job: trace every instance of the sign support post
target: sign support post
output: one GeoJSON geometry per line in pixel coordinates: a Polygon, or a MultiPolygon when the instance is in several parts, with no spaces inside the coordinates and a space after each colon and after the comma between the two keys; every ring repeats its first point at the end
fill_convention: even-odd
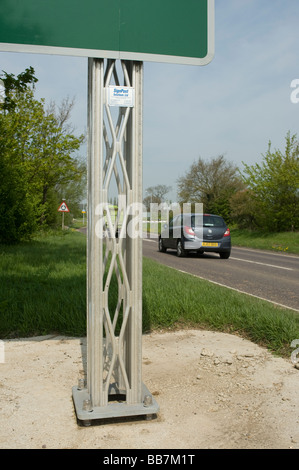
{"type": "Polygon", "coordinates": [[[132,416],[142,416],[151,417],[157,413],[159,408],[154,398],[142,382],[142,122],[143,62],[121,61],[124,82],[123,86],[134,90],[134,103],[126,103],[122,106],[121,100],[113,110],[108,104],[107,91],[113,79],[120,86],[116,60],[108,60],[105,68],[104,59],[93,59],[89,58],[88,115],[89,124],[88,137],[88,205],[87,290],[87,375],[85,383],[81,378],[78,386],[73,387],[73,398],[78,419],[88,426],[92,420],[132,416]],[[118,193],[118,215],[114,221],[111,216],[108,202],[109,190],[114,179],[118,193]],[[111,288],[117,289],[118,297],[115,303],[111,302],[109,294],[111,288]],[[113,123],[113,112],[118,109],[117,121],[113,123]]]}
{"type": "Polygon", "coordinates": [[[60,206],[59,205],[58,211],[62,213],[62,230],[64,230],[64,214],[65,212],[69,212],[69,210],[65,202],[64,198],[63,201],[60,206]]]}

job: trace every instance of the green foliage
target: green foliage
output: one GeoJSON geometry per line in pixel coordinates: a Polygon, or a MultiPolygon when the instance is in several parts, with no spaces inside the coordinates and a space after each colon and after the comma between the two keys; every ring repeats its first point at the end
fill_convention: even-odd
{"type": "Polygon", "coordinates": [[[15,243],[24,238],[28,238],[34,231],[36,227],[34,206],[29,195],[29,184],[24,166],[19,164],[18,157],[18,153],[13,143],[12,134],[12,130],[9,124],[0,112],[0,172],[1,176],[0,191],[0,217],[1,221],[0,238],[0,243],[15,243]]]}
{"type": "Polygon", "coordinates": [[[267,232],[256,229],[254,230],[232,228],[231,233],[234,246],[240,246],[258,249],[269,250],[279,252],[299,254],[299,232],[267,232]]]}
{"type": "Polygon", "coordinates": [[[34,75],[34,68],[30,67],[16,77],[12,74],[5,73],[1,78],[4,84],[5,88],[5,95],[4,102],[1,107],[6,111],[12,111],[17,105],[14,98],[15,94],[20,94],[26,92],[30,85],[31,85],[33,89],[38,80],[34,75]]]}
{"type": "Polygon", "coordinates": [[[260,208],[251,191],[247,189],[239,191],[231,196],[229,200],[231,213],[230,213],[232,221],[237,224],[238,228],[243,229],[248,229],[252,230],[257,229],[258,225],[258,221],[261,212],[261,208],[260,208]]]}
{"type": "MultiPolygon", "coordinates": [[[[37,101],[34,96],[34,84],[38,81],[34,76],[34,69],[30,67],[16,78],[11,74],[4,73],[3,80],[5,87],[5,99],[0,109],[0,144],[1,156],[0,169],[3,176],[0,188],[1,201],[0,206],[0,219],[5,222],[1,224],[0,241],[8,243],[14,243],[32,235],[38,226],[50,225],[58,222],[57,210],[64,188],[75,188],[76,197],[74,203],[78,204],[79,192],[82,196],[82,178],[85,173],[85,164],[78,159],[76,155],[84,139],[83,135],[77,137],[71,131],[70,127],[66,123],[73,105],[66,100],[56,114],[53,105],[51,109],[46,110],[44,100],[37,101]]],[[[69,196],[72,191],[68,190],[69,196]]]]}
{"type": "Polygon", "coordinates": [[[21,170],[10,166],[3,153],[0,162],[0,172],[2,180],[0,187],[0,214],[1,220],[0,243],[16,243],[21,239],[25,239],[33,233],[36,228],[34,208],[30,202],[24,183],[24,175],[21,170]]]}
{"type": "Polygon", "coordinates": [[[299,197],[299,150],[296,135],[291,136],[288,132],[286,139],[285,153],[284,154],[279,150],[271,151],[271,143],[269,143],[268,151],[263,157],[262,163],[251,166],[244,164],[245,169],[244,181],[251,192],[251,197],[256,209],[256,225],[269,231],[276,232],[299,229],[299,213],[298,209],[299,197]]]}

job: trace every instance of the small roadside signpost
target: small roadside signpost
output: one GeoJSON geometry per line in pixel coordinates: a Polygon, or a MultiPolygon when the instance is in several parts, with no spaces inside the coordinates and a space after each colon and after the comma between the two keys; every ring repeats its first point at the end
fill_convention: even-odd
{"type": "MultiPolygon", "coordinates": [[[[142,382],[142,233],[138,229],[129,237],[129,228],[142,226],[142,217],[123,209],[123,218],[113,223],[109,209],[109,189],[116,183],[118,197],[130,208],[142,206],[142,143],[143,121],[143,61],[149,61],[201,66],[207,65],[214,57],[214,0],[87,0],[83,3],[78,0],[25,0],[3,1],[0,34],[0,51],[69,55],[88,58],[88,162],[87,273],[87,372],[72,390],[77,419],[87,426],[94,420],[135,416],[151,417],[157,414],[159,407],[153,396],[142,382]],[[112,308],[111,283],[113,276],[117,278],[118,300],[112,308]],[[103,237],[103,233],[109,233],[111,238],[103,237]],[[115,236],[117,227],[120,236],[115,236]]],[[[58,210],[63,214],[70,211],[63,201],[58,210]]]]}
{"type": "Polygon", "coordinates": [[[83,227],[84,225],[84,215],[86,214],[86,210],[84,209],[80,212],[82,212],[83,218],[83,227]]]}
{"type": "Polygon", "coordinates": [[[58,211],[62,213],[62,230],[64,230],[64,213],[68,213],[69,211],[69,210],[66,203],[65,202],[64,200],[60,205],[58,209],[58,211]]]}

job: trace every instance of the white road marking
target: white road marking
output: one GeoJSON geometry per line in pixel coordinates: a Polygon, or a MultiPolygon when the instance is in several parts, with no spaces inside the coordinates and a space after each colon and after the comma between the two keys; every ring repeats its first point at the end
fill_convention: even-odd
{"type": "Polygon", "coordinates": [[[251,263],[261,265],[270,267],[274,268],[287,270],[289,271],[293,271],[293,268],[289,268],[275,265],[259,262],[254,261],[250,260],[243,259],[232,257],[229,258],[234,260],[251,263]]]}
{"type": "Polygon", "coordinates": [[[292,255],[289,253],[281,253],[276,251],[264,250],[259,249],[249,248],[238,246],[233,246],[233,250],[236,250],[249,251],[253,253],[255,252],[255,253],[259,252],[262,254],[269,255],[273,255],[276,257],[281,257],[297,259],[299,258],[298,255],[292,255]]]}

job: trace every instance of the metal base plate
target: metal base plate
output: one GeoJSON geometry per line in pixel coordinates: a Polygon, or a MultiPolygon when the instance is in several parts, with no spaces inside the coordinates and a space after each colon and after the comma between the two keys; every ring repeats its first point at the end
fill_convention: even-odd
{"type": "Polygon", "coordinates": [[[106,406],[100,407],[94,407],[90,412],[83,409],[84,401],[89,399],[89,395],[87,389],[80,390],[75,385],[72,390],[73,399],[77,417],[77,419],[83,422],[86,421],[89,425],[91,420],[97,420],[113,418],[122,418],[136,416],[148,416],[157,414],[159,410],[159,406],[145,385],[143,384],[142,397],[142,402],[135,404],[128,404],[124,401],[116,402],[115,401],[111,402],[106,406]],[[151,397],[151,403],[145,405],[146,397],[151,397]]]}

